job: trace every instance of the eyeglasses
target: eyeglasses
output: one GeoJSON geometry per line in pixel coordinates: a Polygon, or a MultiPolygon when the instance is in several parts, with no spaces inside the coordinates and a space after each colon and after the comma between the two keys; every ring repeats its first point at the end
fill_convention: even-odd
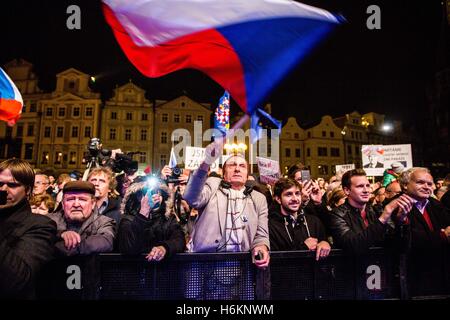
{"type": "Polygon", "coordinates": [[[0,188],[4,186],[6,184],[8,188],[16,188],[22,186],[22,184],[21,183],[13,182],[4,182],[0,181],[0,188]]]}
{"type": "Polygon", "coordinates": [[[35,184],[38,185],[47,185],[50,183],[47,182],[35,181],[35,184]]]}

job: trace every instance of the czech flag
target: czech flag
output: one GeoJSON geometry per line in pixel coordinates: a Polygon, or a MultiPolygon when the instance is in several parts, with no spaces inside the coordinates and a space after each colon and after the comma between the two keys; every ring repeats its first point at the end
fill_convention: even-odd
{"type": "Polygon", "coordinates": [[[300,61],[320,39],[343,19],[324,10],[288,0],[103,0],[106,20],[112,28],[116,38],[129,60],[145,75],[151,77],[159,77],[180,69],[190,68],[201,70],[227,90],[245,112],[252,114],[286,73],[300,61]]]}
{"type": "Polygon", "coordinates": [[[0,67],[0,120],[8,122],[8,125],[14,125],[20,117],[22,110],[23,104],[23,100],[21,95],[19,91],[13,82],[5,72],[0,67]]]}

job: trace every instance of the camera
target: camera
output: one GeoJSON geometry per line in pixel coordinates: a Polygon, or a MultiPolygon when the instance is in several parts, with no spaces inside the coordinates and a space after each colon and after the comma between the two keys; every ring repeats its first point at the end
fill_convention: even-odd
{"type": "Polygon", "coordinates": [[[101,142],[99,138],[93,137],[95,138],[91,138],[88,144],[87,148],[88,152],[87,159],[88,163],[93,162],[97,163],[98,164],[102,164],[102,160],[111,156],[112,151],[105,149],[103,149],[102,146],[101,142]]]}
{"type": "Polygon", "coordinates": [[[110,159],[111,164],[110,166],[112,170],[116,173],[119,173],[123,171],[128,175],[131,175],[135,173],[138,169],[138,162],[132,159],[132,154],[134,154],[135,153],[121,154],[119,153],[115,155],[115,159],[110,159]]]}
{"type": "Polygon", "coordinates": [[[178,178],[182,175],[183,171],[183,169],[182,169],[177,166],[176,166],[172,168],[171,167],[172,173],[172,174],[166,178],[166,183],[171,183],[178,184],[179,182],[178,178]]]}

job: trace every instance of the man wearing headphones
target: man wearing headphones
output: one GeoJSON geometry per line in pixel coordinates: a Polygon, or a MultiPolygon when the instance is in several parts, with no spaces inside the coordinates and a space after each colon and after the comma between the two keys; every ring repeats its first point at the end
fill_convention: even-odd
{"type": "Polygon", "coordinates": [[[252,251],[256,267],[264,269],[269,265],[269,250],[270,246],[268,228],[268,213],[267,202],[264,195],[253,190],[250,186],[245,187],[248,175],[248,163],[242,156],[236,155],[229,158],[223,165],[223,180],[216,177],[208,177],[208,170],[211,164],[222,154],[223,140],[218,141],[211,144],[206,149],[206,158],[190,179],[183,197],[192,207],[198,209],[198,217],[193,228],[192,236],[188,246],[189,252],[241,252],[252,251]]]}

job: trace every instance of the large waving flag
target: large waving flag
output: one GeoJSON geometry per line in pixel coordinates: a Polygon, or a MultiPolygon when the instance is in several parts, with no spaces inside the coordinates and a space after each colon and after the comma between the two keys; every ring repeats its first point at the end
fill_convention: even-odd
{"type": "Polygon", "coordinates": [[[151,77],[159,77],[174,71],[187,68],[197,69],[205,73],[226,89],[245,112],[252,114],[279,81],[339,21],[338,17],[324,10],[288,0],[103,0],[105,16],[123,50],[131,62],[145,75],[151,77]]]}
{"type": "Polygon", "coordinates": [[[216,108],[214,116],[214,128],[219,130],[223,135],[226,135],[230,127],[230,97],[229,92],[225,91],[224,95],[220,98],[218,107],[216,108]]]}
{"type": "Polygon", "coordinates": [[[261,139],[263,129],[261,124],[264,123],[268,125],[273,126],[278,129],[278,134],[281,134],[282,122],[274,118],[269,114],[263,110],[259,108],[257,108],[255,112],[252,114],[251,119],[251,129],[253,129],[254,134],[251,135],[251,140],[250,140],[252,144],[256,143],[259,139],[261,139]]]}
{"type": "Polygon", "coordinates": [[[0,68],[0,120],[8,122],[8,125],[14,125],[20,117],[22,110],[23,104],[23,100],[21,95],[19,91],[13,82],[2,68],[0,68]]]}

